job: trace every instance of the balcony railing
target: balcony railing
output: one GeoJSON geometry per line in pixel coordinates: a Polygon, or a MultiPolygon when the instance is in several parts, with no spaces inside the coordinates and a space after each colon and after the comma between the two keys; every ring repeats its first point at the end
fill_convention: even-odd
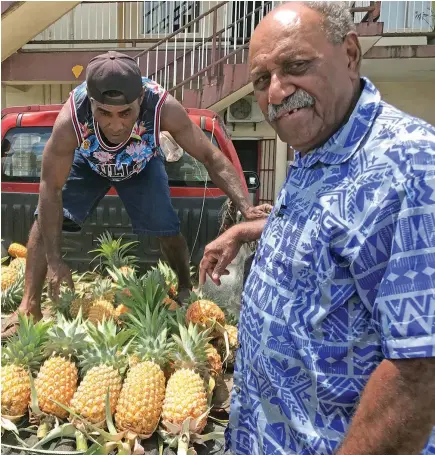
{"type": "MultiPolygon", "coordinates": [[[[182,36],[178,34],[178,46],[182,40],[188,48],[191,42],[209,38],[213,30],[212,15],[203,16],[216,5],[217,1],[192,1],[165,1],[83,2],[36,37],[23,48],[28,49],[61,49],[70,48],[77,49],[122,48],[146,48],[180,29],[184,30],[182,36]],[[194,26],[184,27],[188,23],[193,22],[194,26]],[[200,16],[204,18],[195,22],[200,16]]],[[[432,1],[386,1],[382,2],[355,1],[347,3],[353,11],[355,23],[374,20],[384,23],[384,33],[403,33],[408,34],[429,32],[434,30],[435,13],[432,1]]],[[[259,11],[256,15],[240,22],[232,34],[226,33],[222,37],[226,45],[232,44],[231,39],[236,37],[239,42],[248,40],[253,28],[263,14],[283,1],[231,1],[224,9],[220,9],[217,19],[217,30],[227,27],[230,23],[242,19],[254,10],[259,11]]],[[[169,41],[168,49],[173,45],[169,41]]]]}

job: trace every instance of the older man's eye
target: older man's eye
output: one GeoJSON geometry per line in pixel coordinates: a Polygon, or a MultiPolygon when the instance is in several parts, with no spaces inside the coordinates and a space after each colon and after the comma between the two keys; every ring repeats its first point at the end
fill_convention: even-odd
{"type": "Polygon", "coordinates": [[[296,61],[298,62],[294,62],[284,65],[284,71],[287,73],[299,73],[303,72],[306,68],[307,66],[307,62],[305,61],[296,61]]]}
{"type": "Polygon", "coordinates": [[[269,78],[267,75],[264,75],[257,78],[253,81],[253,86],[254,84],[255,88],[261,89],[262,87],[266,86],[269,78]]]}

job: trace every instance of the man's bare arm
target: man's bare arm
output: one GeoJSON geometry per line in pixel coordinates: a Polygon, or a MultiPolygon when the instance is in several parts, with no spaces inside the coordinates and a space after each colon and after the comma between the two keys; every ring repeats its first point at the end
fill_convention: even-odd
{"type": "Polygon", "coordinates": [[[61,236],[63,217],[62,194],[62,188],[66,181],[72,165],[74,155],[74,151],[77,146],[77,138],[72,124],[69,104],[67,101],[57,117],[52,134],[45,147],[43,154],[38,215],[38,221],[44,242],[49,269],[54,268],[61,263],[61,236]]]}
{"type": "Polygon", "coordinates": [[[214,184],[215,184],[227,194],[246,219],[254,219],[266,216],[262,209],[253,208],[249,200],[236,169],[220,150],[216,148],[199,127],[192,122],[184,108],[172,96],[168,96],[163,106],[161,117],[161,129],[169,132],[178,144],[192,156],[204,164],[214,184]]]}
{"type": "Polygon", "coordinates": [[[237,255],[243,243],[246,243],[258,240],[261,236],[267,220],[265,219],[256,219],[258,220],[241,223],[234,226],[229,229],[215,240],[206,246],[203,258],[200,265],[200,284],[204,284],[206,279],[206,274],[210,277],[216,285],[220,285],[220,276],[228,274],[226,268],[234,259],[237,255]]]}
{"type": "Polygon", "coordinates": [[[361,401],[352,422],[348,433],[337,455],[413,455],[420,454],[428,440],[435,423],[435,358],[422,358],[420,359],[383,360],[371,376],[362,395],[361,401]]]}

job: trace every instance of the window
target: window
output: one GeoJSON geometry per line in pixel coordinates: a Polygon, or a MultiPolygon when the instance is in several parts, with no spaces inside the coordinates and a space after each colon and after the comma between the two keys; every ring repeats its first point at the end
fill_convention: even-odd
{"type": "MultiPolygon", "coordinates": [[[[27,127],[25,128],[14,128],[8,131],[2,143],[2,156],[1,160],[2,176],[2,181],[39,182],[40,178],[42,161],[42,154],[46,143],[52,132],[52,127],[27,127]]],[[[212,187],[213,185],[203,164],[184,152],[182,157],[179,161],[171,163],[165,163],[165,165],[169,180],[170,186],[178,186],[203,187],[206,181],[208,186],[212,187]]],[[[206,136],[211,140],[211,133],[205,131],[206,136]]],[[[219,146],[214,136],[213,143],[219,149],[219,146]]]]}
{"type": "MultiPolygon", "coordinates": [[[[200,1],[146,1],[143,3],[144,7],[143,14],[143,35],[164,34],[171,34],[198,17],[200,14],[200,1]]],[[[187,33],[199,32],[199,24],[197,21],[194,31],[192,25],[187,29],[187,33]]]]}
{"type": "MultiPolygon", "coordinates": [[[[182,158],[176,162],[165,163],[166,170],[169,178],[170,185],[175,186],[203,187],[206,182],[208,187],[214,187],[211,181],[205,166],[194,158],[184,151],[182,158]]],[[[214,136],[213,139],[213,143],[218,149],[219,146],[214,136]]],[[[211,141],[211,133],[207,131],[204,132],[211,141]]]]}
{"type": "Polygon", "coordinates": [[[42,154],[46,143],[51,134],[52,127],[29,127],[27,128],[12,128],[6,135],[2,143],[2,155],[1,159],[2,177],[4,181],[15,181],[38,182],[40,178],[42,159],[42,154]]]}

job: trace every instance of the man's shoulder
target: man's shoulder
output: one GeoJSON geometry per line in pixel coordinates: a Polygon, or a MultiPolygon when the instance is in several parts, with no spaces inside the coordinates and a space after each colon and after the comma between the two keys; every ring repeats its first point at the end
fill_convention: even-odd
{"type": "Polygon", "coordinates": [[[435,127],[431,125],[422,119],[404,112],[388,103],[382,101],[371,132],[368,146],[374,146],[375,154],[381,154],[391,167],[393,167],[396,181],[400,181],[420,174],[424,174],[434,168],[435,158],[435,127]]]}
{"type": "Polygon", "coordinates": [[[160,98],[166,91],[161,85],[154,81],[145,77],[142,77],[142,86],[144,87],[145,91],[145,95],[159,95],[160,98]]]}
{"type": "Polygon", "coordinates": [[[387,131],[390,133],[390,138],[394,138],[396,143],[408,143],[414,140],[421,140],[423,139],[435,143],[435,127],[422,119],[402,111],[396,107],[384,101],[381,101],[377,115],[374,124],[376,130],[387,131]]]}

